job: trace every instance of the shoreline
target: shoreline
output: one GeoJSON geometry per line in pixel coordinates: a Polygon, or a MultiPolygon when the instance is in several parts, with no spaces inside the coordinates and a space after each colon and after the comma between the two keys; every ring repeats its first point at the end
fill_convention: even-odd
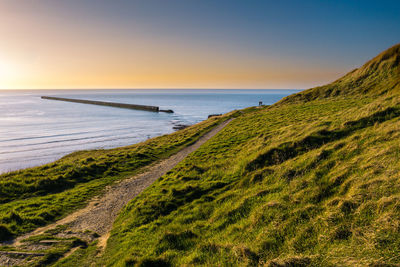
{"type": "MultiPolygon", "coordinates": [[[[122,149],[128,147],[137,145],[152,139],[160,137],[169,135],[174,133],[185,129],[199,124],[209,119],[210,117],[205,119],[194,124],[180,124],[182,123],[173,124],[172,128],[173,132],[165,133],[155,136],[133,143],[127,145],[112,147],[102,147],[91,149],[76,150],[62,155],[63,156],[56,157],[48,161],[36,164],[29,166],[16,169],[7,171],[0,171],[0,176],[11,174],[15,172],[20,172],[34,168],[42,167],[46,165],[54,163],[58,161],[75,153],[86,152],[90,153],[91,152],[99,151],[100,150],[105,151],[118,149],[122,149]]],[[[225,115],[226,114],[218,114],[218,117],[225,115]]],[[[228,112],[227,114],[232,112],[228,112]]]]}
{"type": "Polygon", "coordinates": [[[92,90],[83,91],[79,90],[51,91],[46,92],[34,91],[15,92],[3,100],[12,105],[9,116],[7,112],[3,115],[9,117],[9,121],[0,121],[0,127],[13,134],[1,137],[0,153],[4,155],[0,162],[0,174],[11,172],[42,165],[58,159],[75,151],[86,150],[115,148],[135,144],[163,134],[167,134],[207,119],[210,114],[219,114],[256,105],[259,98],[263,98],[265,103],[272,103],[297,90],[261,90],[253,91],[212,89],[206,90],[151,90],[151,92],[143,90],[130,90],[118,91],[104,90],[100,91],[92,90]],[[176,114],[162,114],[133,111],[122,109],[114,109],[98,106],[81,105],[58,101],[44,101],[40,99],[40,95],[48,94],[63,97],[102,100],[106,101],[130,103],[151,103],[154,98],[154,104],[164,108],[175,108],[176,114]],[[29,106],[18,108],[19,105],[24,105],[25,101],[29,101],[29,106]],[[202,101],[194,101],[200,95],[202,101]]]}
{"type": "Polygon", "coordinates": [[[139,144],[148,140],[166,135],[168,135],[187,128],[193,126],[202,122],[202,121],[197,123],[189,125],[179,124],[176,125],[171,127],[173,131],[155,136],[144,139],[135,143],[132,143],[127,145],[107,147],[101,147],[90,149],[76,150],[66,153],[67,154],[62,153],[62,155],[54,158],[48,161],[44,161],[40,163],[29,166],[23,167],[17,169],[7,170],[4,171],[0,170],[0,176],[5,175],[10,173],[23,171],[28,169],[40,167],[45,165],[50,164],[70,155],[70,154],[77,153],[84,151],[88,151],[88,152],[92,151],[105,150],[110,150],[123,148],[139,144]],[[179,127],[176,130],[175,127],[179,127]]]}

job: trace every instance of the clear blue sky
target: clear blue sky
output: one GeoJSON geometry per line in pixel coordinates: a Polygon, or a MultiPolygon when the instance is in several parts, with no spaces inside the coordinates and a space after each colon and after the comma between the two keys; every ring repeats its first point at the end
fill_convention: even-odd
{"type": "Polygon", "coordinates": [[[125,0],[78,0],[3,0],[0,4],[0,33],[3,37],[0,46],[0,88],[66,88],[83,87],[172,88],[178,87],[204,88],[306,88],[331,81],[360,65],[383,50],[400,42],[400,1],[339,0],[335,1],[309,0],[296,1],[216,0],[125,0]]]}

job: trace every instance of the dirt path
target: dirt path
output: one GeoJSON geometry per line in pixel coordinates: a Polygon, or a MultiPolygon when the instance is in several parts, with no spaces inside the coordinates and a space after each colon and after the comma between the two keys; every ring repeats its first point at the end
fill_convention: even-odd
{"type": "MultiPolygon", "coordinates": [[[[196,150],[203,144],[214,136],[228,124],[232,119],[222,123],[203,136],[193,144],[185,148],[168,158],[146,168],[144,172],[133,177],[122,181],[114,185],[110,186],[102,196],[93,199],[86,207],[71,214],[55,223],[49,225],[38,229],[30,233],[16,239],[12,245],[17,246],[22,245],[21,240],[38,235],[62,225],[67,226],[64,230],[58,232],[58,236],[77,236],[82,237],[82,233],[90,231],[100,235],[99,242],[99,246],[105,246],[107,239],[113,223],[120,210],[131,200],[152,184],[156,180],[174,167],[192,152],[196,150]]],[[[31,248],[35,250],[40,248],[31,248]]],[[[93,237],[95,240],[97,237],[93,237]]]]}

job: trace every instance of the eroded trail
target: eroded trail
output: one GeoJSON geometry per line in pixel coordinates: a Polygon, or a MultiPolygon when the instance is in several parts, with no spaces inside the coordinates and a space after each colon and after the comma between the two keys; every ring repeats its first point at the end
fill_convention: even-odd
{"type": "MultiPolygon", "coordinates": [[[[30,233],[17,238],[11,245],[19,247],[25,251],[36,251],[41,250],[47,246],[46,240],[30,244],[20,241],[45,233],[52,233],[60,238],[68,238],[77,237],[89,243],[98,238],[99,240],[99,246],[105,246],[107,238],[113,223],[120,210],[131,200],[152,184],[156,180],[174,167],[192,152],[196,150],[203,144],[214,136],[228,124],[232,119],[222,123],[201,137],[193,144],[164,160],[145,168],[143,172],[131,178],[122,181],[109,187],[103,195],[92,200],[85,208],[81,209],[54,223],[38,229],[30,233]]],[[[25,264],[20,261],[15,262],[11,260],[7,262],[7,257],[0,252],[0,266],[14,263],[19,264],[25,264]]]]}

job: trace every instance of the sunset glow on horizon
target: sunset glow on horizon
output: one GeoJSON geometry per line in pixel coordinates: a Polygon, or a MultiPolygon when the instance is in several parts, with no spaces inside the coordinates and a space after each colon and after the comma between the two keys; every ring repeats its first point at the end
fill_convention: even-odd
{"type": "Polygon", "coordinates": [[[356,1],[343,1],[338,5],[323,4],[318,1],[253,1],[203,1],[199,2],[185,1],[70,1],[28,0],[22,1],[0,0],[0,89],[16,89],[163,88],[252,88],[257,89],[306,88],[330,82],[365,62],[369,57],[399,41],[396,37],[400,36],[400,5],[394,1],[363,1],[361,5],[356,1]]]}

